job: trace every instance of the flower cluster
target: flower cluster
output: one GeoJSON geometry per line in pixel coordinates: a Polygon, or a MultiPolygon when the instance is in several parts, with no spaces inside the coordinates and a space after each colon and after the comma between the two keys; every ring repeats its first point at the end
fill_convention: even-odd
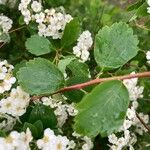
{"type": "Polygon", "coordinates": [[[9,18],[8,17],[1,14],[0,13],[0,42],[4,42],[2,38],[1,37],[3,34],[7,34],[8,32],[12,27],[13,21],[9,18]]]}
{"type": "Polygon", "coordinates": [[[54,9],[49,9],[43,10],[42,7],[41,3],[37,1],[25,0],[21,0],[21,2],[19,5],[19,9],[24,17],[24,20],[26,24],[29,24],[30,21],[34,21],[38,24],[38,28],[39,32],[38,32],[40,36],[51,37],[54,39],[59,39],[61,38],[66,25],[68,23],[73,19],[69,14],[65,14],[60,12],[58,12],[54,9]]]}
{"type": "Polygon", "coordinates": [[[26,112],[26,108],[29,104],[30,98],[29,94],[28,94],[21,89],[22,88],[18,86],[16,89],[12,89],[10,93],[10,96],[5,99],[2,99],[0,102],[0,112],[4,114],[7,113],[5,114],[9,114],[15,117],[21,116],[22,115],[26,112]]]}
{"type": "Polygon", "coordinates": [[[146,55],[147,63],[150,64],[150,51],[147,51],[146,55]]]}
{"type": "Polygon", "coordinates": [[[91,33],[88,31],[84,31],[80,36],[77,41],[78,41],[77,45],[74,47],[73,48],[73,54],[77,55],[76,56],[81,58],[82,62],[84,62],[88,60],[89,58],[89,54],[90,56],[89,50],[91,47],[93,43],[92,36],[91,38],[91,33]]]}
{"type": "Polygon", "coordinates": [[[9,91],[14,83],[16,82],[16,78],[14,76],[13,78],[12,71],[14,68],[12,65],[8,64],[8,63],[5,59],[4,61],[0,61],[0,92],[1,94],[5,92],[5,91],[9,91]]]}
{"type": "Polygon", "coordinates": [[[69,141],[67,137],[65,136],[58,135],[56,136],[53,131],[54,130],[52,130],[49,128],[47,128],[44,132],[44,136],[43,138],[38,140],[37,143],[38,148],[42,150],[50,149],[55,150],[66,150],[73,149],[75,147],[75,143],[73,141],[69,141]]]}
{"type": "Polygon", "coordinates": [[[30,10],[31,8],[35,8],[32,10],[34,12],[35,9],[37,13],[38,11],[37,10],[41,11],[42,8],[41,3],[40,3],[37,1],[33,1],[32,5],[31,2],[31,0],[21,0],[21,4],[20,2],[19,7],[18,9],[22,12],[20,13],[24,16],[24,20],[26,24],[30,24],[29,23],[32,19],[32,12],[30,10]]]}
{"type": "Polygon", "coordinates": [[[19,133],[16,131],[12,131],[9,135],[9,136],[5,138],[1,137],[0,138],[0,149],[3,150],[20,150],[18,149],[26,150],[30,150],[30,146],[29,145],[33,138],[31,134],[31,132],[28,128],[26,131],[26,133],[24,132],[19,133]]]}
{"type": "Polygon", "coordinates": [[[50,106],[50,107],[55,109],[55,110],[54,112],[57,117],[58,121],[58,126],[61,127],[63,126],[69,116],[73,116],[77,115],[78,112],[75,108],[73,103],[71,104],[64,104],[60,101],[58,101],[54,99],[50,98],[52,97],[47,98],[49,97],[44,97],[41,99],[44,105],[50,106]]]}
{"type": "MultiPolygon", "coordinates": [[[[128,147],[133,150],[134,150],[134,145],[137,141],[137,137],[135,133],[138,133],[139,135],[143,135],[144,132],[148,132],[139,120],[136,115],[137,107],[138,109],[138,104],[137,100],[138,98],[142,98],[143,96],[142,94],[144,89],[143,87],[137,86],[138,79],[136,78],[133,79],[128,79],[123,81],[124,85],[127,87],[129,94],[131,102],[131,106],[132,107],[128,108],[126,118],[124,121],[123,125],[119,130],[118,132],[121,133],[122,136],[120,137],[118,137],[114,134],[109,135],[108,138],[109,142],[113,145],[110,145],[110,148],[113,150],[121,150],[126,147],[128,147]],[[132,128],[132,130],[131,130],[131,126],[132,128]],[[132,132],[132,131],[133,130],[135,131],[132,132]]],[[[149,123],[149,116],[147,115],[142,114],[144,113],[139,113],[139,117],[147,124],[149,123]]]]}
{"type": "MultiPolygon", "coordinates": [[[[130,99],[131,101],[135,101],[139,98],[143,98],[143,93],[142,95],[144,88],[143,86],[137,86],[138,79],[136,78],[132,78],[134,79],[127,79],[123,81],[124,84],[127,88],[129,93],[130,99]]],[[[130,74],[135,74],[135,72],[134,72],[130,74]]]]}
{"type": "Polygon", "coordinates": [[[36,22],[39,23],[38,27],[39,31],[39,35],[42,35],[46,37],[52,37],[54,39],[59,39],[61,38],[66,25],[68,23],[73,19],[69,14],[65,14],[58,12],[57,13],[55,9],[47,9],[43,12],[45,12],[45,15],[44,13],[35,15],[36,22]],[[39,19],[41,16],[41,15],[43,16],[43,20],[39,20],[39,19]]]}

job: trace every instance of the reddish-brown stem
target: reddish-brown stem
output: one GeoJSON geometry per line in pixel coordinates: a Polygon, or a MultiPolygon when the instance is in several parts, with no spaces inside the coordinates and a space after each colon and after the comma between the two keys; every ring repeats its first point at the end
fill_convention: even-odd
{"type": "Polygon", "coordinates": [[[83,83],[67,87],[61,89],[54,93],[55,94],[64,92],[73,90],[77,90],[82,89],[88,86],[101,83],[101,82],[115,80],[122,80],[126,79],[139,78],[150,77],[150,72],[142,72],[144,73],[139,73],[126,75],[122,76],[117,76],[105,78],[99,78],[83,83]]]}
{"type": "MultiPolygon", "coordinates": [[[[150,77],[150,71],[148,72],[137,73],[135,74],[130,74],[122,76],[117,76],[105,78],[98,78],[84,83],[78,84],[71,86],[66,87],[59,90],[53,93],[52,95],[59,93],[61,93],[74,90],[78,90],[86,87],[91,85],[98,84],[105,81],[118,80],[130,79],[135,78],[139,78],[150,77]]],[[[30,99],[35,100],[40,98],[43,96],[34,96],[30,99]]]]}

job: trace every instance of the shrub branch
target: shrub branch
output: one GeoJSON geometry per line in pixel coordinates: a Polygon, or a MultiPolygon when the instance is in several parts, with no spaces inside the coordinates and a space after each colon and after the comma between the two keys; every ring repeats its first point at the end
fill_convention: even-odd
{"type": "Polygon", "coordinates": [[[98,84],[105,81],[118,80],[122,80],[136,78],[141,78],[150,77],[150,71],[148,72],[137,73],[135,74],[130,74],[122,76],[117,76],[105,78],[98,78],[84,83],[78,84],[71,86],[66,87],[61,89],[54,93],[54,94],[61,93],[73,90],[79,90],[84,88],[88,86],[95,85],[93,84],[98,84]]]}

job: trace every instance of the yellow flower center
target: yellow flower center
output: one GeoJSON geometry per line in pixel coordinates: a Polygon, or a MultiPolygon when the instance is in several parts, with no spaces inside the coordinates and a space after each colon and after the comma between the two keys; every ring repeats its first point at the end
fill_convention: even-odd
{"type": "Polygon", "coordinates": [[[62,145],[63,144],[59,143],[57,145],[57,150],[61,150],[62,149],[62,145]]]}

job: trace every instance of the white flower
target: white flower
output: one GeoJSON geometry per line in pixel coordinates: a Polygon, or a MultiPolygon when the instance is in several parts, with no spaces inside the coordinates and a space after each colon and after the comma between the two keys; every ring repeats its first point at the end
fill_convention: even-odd
{"type": "Polygon", "coordinates": [[[73,47],[73,54],[77,56],[78,57],[82,56],[81,55],[81,52],[79,47],[78,46],[74,46],[76,47],[73,47]]]}
{"type": "Polygon", "coordinates": [[[38,34],[41,36],[45,35],[46,27],[46,25],[41,23],[41,24],[38,25],[38,30],[39,30],[38,34]]]}
{"type": "Polygon", "coordinates": [[[133,107],[129,108],[128,107],[127,114],[128,119],[132,120],[133,119],[137,116],[136,115],[135,111],[133,107]]]}
{"type": "Polygon", "coordinates": [[[70,142],[69,140],[68,149],[74,149],[76,145],[76,144],[72,139],[70,142]]]}
{"type": "Polygon", "coordinates": [[[89,139],[86,135],[84,138],[83,136],[83,139],[85,142],[82,147],[82,150],[91,150],[93,147],[93,143],[90,138],[89,139]]]}
{"type": "Polygon", "coordinates": [[[38,12],[41,11],[42,7],[41,3],[40,3],[37,1],[33,1],[31,5],[31,9],[32,8],[34,12],[38,12]]]}
{"type": "Polygon", "coordinates": [[[143,113],[139,113],[139,116],[147,125],[149,121],[149,115],[144,115],[143,113]]]}
{"type": "Polygon", "coordinates": [[[30,148],[29,144],[32,140],[32,137],[31,132],[28,128],[25,134],[24,132],[18,133],[17,131],[13,131],[5,138],[0,138],[0,149],[9,150],[20,150],[18,149],[26,150],[30,150],[30,148]]]}
{"type": "Polygon", "coordinates": [[[56,12],[56,10],[52,8],[51,9],[47,9],[44,11],[47,15],[51,16],[55,14],[56,12]]]}
{"type": "Polygon", "coordinates": [[[52,148],[53,147],[53,143],[54,144],[56,139],[55,138],[54,132],[52,130],[48,128],[48,130],[47,128],[44,132],[44,137],[41,139],[37,141],[37,145],[39,149],[45,149],[46,147],[49,148],[47,147],[52,148]]]}
{"type": "MultiPolygon", "coordinates": [[[[123,80],[124,85],[125,85],[128,90],[130,98],[131,101],[135,101],[139,98],[142,98],[143,96],[144,87],[140,86],[141,87],[137,86],[138,79],[136,78],[132,78],[134,79],[129,79],[123,80]]],[[[134,72],[130,74],[135,74],[135,72],[134,72]]]]}
{"type": "MultiPolygon", "coordinates": [[[[147,63],[150,64],[150,51],[147,51],[146,55],[147,63]]],[[[148,9],[148,13],[150,13],[150,7],[146,8],[148,9]]]]}
{"type": "Polygon", "coordinates": [[[83,49],[81,56],[81,58],[82,62],[86,62],[89,58],[90,53],[88,52],[90,51],[84,50],[83,49]]]}
{"type": "Polygon", "coordinates": [[[70,116],[76,116],[78,114],[78,110],[76,109],[75,108],[74,104],[73,103],[70,105],[66,105],[66,107],[67,111],[70,116]]]}
{"type": "Polygon", "coordinates": [[[25,16],[24,18],[24,22],[28,25],[31,20],[31,16],[25,16]]]}
{"type": "Polygon", "coordinates": [[[147,51],[146,55],[146,59],[149,60],[150,60],[150,51],[147,51]]]}
{"type": "Polygon", "coordinates": [[[129,145],[129,150],[135,150],[133,146],[131,145],[129,145]]]}
{"type": "Polygon", "coordinates": [[[147,3],[150,7],[150,0],[147,0],[147,3]]]}
{"type": "Polygon", "coordinates": [[[115,134],[112,134],[108,136],[108,141],[112,144],[116,144],[118,139],[115,134]]]}
{"type": "Polygon", "coordinates": [[[27,10],[27,5],[25,5],[22,3],[20,3],[18,7],[18,10],[22,11],[20,12],[27,10]]]}
{"type": "Polygon", "coordinates": [[[22,88],[18,86],[16,89],[12,89],[10,95],[10,96],[5,99],[2,99],[0,102],[0,112],[5,114],[6,113],[16,117],[18,116],[22,116],[26,111],[26,108],[29,104],[30,98],[29,94],[28,94],[21,89],[22,88]]]}
{"type": "Polygon", "coordinates": [[[30,0],[21,0],[21,3],[25,5],[27,5],[32,1],[30,0]]]}
{"type": "Polygon", "coordinates": [[[69,145],[69,139],[68,141],[67,137],[58,135],[56,138],[55,144],[53,150],[66,150],[69,145]]]}
{"type": "Polygon", "coordinates": [[[67,138],[67,137],[59,135],[57,137],[52,130],[48,128],[48,130],[47,128],[44,132],[44,136],[43,138],[38,140],[37,143],[38,148],[42,150],[50,150],[48,149],[57,150],[67,150],[69,148],[70,142],[67,138]]]}
{"type": "Polygon", "coordinates": [[[122,137],[118,139],[116,143],[116,145],[122,148],[123,147],[126,145],[126,139],[122,137]]]}
{"type": "Polygon", "coordinates": [[[113,150],[122,150],[122,148],[121,148],[116,145],[114,145],[110,146],[110,149],[113,150]]]}
{"type": "Polygon", "coordinates": [[[44,21],[45,15],[43,12],[38,13],[40,14],[35,14],[35,18],[37,23],[42,23],[44,21]]]}
{"type": "Polygon", "coordinates": [[[77,138],[80,138],[81,136],[81,135],[75,132],[73,132],[72,135],[73,136],[77,138]]]}
{"type": "Polygon", "coordinates": [[[139,105],[137,101],[133,101],[132,103],[132,107],[136,110],[137,109],[139,105]]]}
{"type": "Polygon", "coordinates": [[[148,7],[147,10],[148,13],[150,13],[150,7],[148,7]]]}
{"type": "Polygon", "coordinates": [[[25,17],[31,17],[31,14],[29,10],[27,9],[26,9],[22,11],[22,15],[25,17]]]}
{"type": "Polygon", "coordinates": [[[65,21],[68,23],[73,19],[71,15],[67,14],[66,16],[65,14],[65,21]]]}
{"type": "Polygon", "coordinates": [[[124,136],[126,140],[127,144],[129,142],[131,138],[130,133],[130,131],[129,130],[125,130],[124,132],[124,136]]]}
{"type": "Polygon", "coordinates": [[[133,122],[129,120],[125,120],[123,125],[124,129],[125,130],[129,129],[131,127],[132,123],[133,122]]]}
{"type": "Polygon", "coordinates": [[[55,111],[54,112],[57,117],[58,121],[58,126],[61,127],[63,126],[66,121],[68,117],[68,116],[65,105],[61,105],[61,103],[59,103],[58,106],[57,106],[55,111]]]}
{"type": "Polygon", "coordinates": [[[77,57],[81,57],[82,62],[84,62],[88,60],[89,58],[90,53],[89,53],[88,49],[89,50],[93,43],[92,36],[91,38],[91,33],[88,31],[84,31],[80,36],[77,41],[78,41],[77,45],[73,47],[73,54],[77,55],[75,56],[77,57]]]}
{"type": "MultiPolygon", "coordinates": [[[[147,5],[150,6],[150,1],[150,0],[147,0],[147,5]]],[[[150,13],[150,7],[147,8],[147,12],[150,13]]]]}

